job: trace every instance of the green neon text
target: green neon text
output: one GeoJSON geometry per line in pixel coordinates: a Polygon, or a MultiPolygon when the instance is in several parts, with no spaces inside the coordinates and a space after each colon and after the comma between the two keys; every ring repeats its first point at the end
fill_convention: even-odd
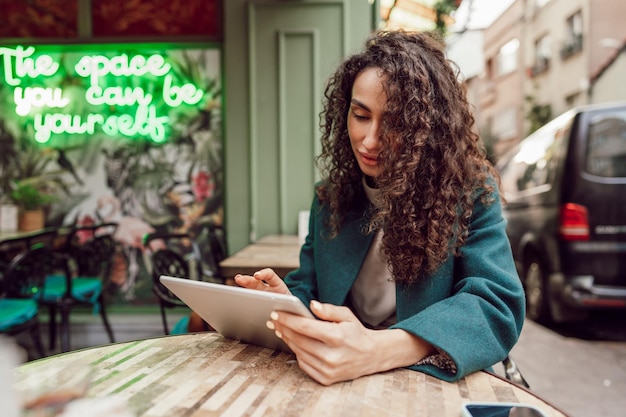
{"type": "Polygon", "coordinates": [[[201,100],[204,94],[202,90],[196,88],[193,84],[187,83],[180,87],[173,85],[172,77],[168,75],[165,77],[164,84],[164,91],[163,98],[166,104],[171,107],[177,107],[184,103],[191,105],[196,104],[201,100]]]}
{"type": "Polygon", "coordinates": [[[108,87],[104,89],[98,86],[92,86],[87,89],[85,96],[86,101],[91,104],[96,105],[104,104],[108,105],[127,106],[131,106],[136,104],[145,105],[149,105],[152,101],[152,95],[146,94],[142,88],[138,87],[133,88],[129,87],[124,88],[120,87],[108,87]]]}
{"type": "Polygon", "coordinates": [[[20,85],[20,78],[35,78],[41,75],[46,76],[51,76],[55,74],[59,68],[59,64],[55,62],[50,55],[41,55],[35,58],[31,58],[35,51],[34,47],[23,48],[22,46],[17,46],[15,49],[0,47],[0,54],[3,58],[4,78],[6,83],[12,86],[20,85]],[[13,71],[13,61],[15,64],[15,71],[13,71]]]}
{"type": "Polygon", "coordinates": [[[58,113],[38,114],[34,116],[35,140],[40,143],[47,143],[50,139],[52,134],[93,134],[97,125],[100,125],[104,133],[110,136],[115,136],[119,134],[130,137],[139,135],[150,139],[156,142],[164,142],[166,135],[166,127],[170,117],[164,116],[157,117],[155,106],[139,106],[134,116],[130,114],[114,115],[106,117],[100,114],[89,114],[85,116],[58,113]]]}
{"type": "Polygon", "coordinates": [[[16,107],[16,113],[21,116],[27,116],[31,111],[32,107],[37,107],[62,108],[69,104],[69,99],[63,97],[63,90],[59,88],[28,87],[24,88],[20,87],[16,87],[14,91],[14,100],[16,107]]]}
{"type": "Polygon", "coordinates": [[[166,75],[171,70],[171,65],[165,62],[163,56],[155,54],[146,58],[141,55],[136,55],[129,59],[129,55],[123,54],[108,58],[102,55],[86,56],[81,58],[74,68],[77,74],[82,77],[90,77],[90,82],[93,87],[99,84],[99,79],[109,74],[116,76],[142,76],[149,74],[158,77],[166,75]]]}
{"type": "Polygon", "coordinates": [[[170,108],[198,105],[204,97],[204,91],[191,83],[181,82],[164,56],[157,54],[147,56],[122,54],[109,57],[102,55],[81,55],[73,67],[75,81],[66,93],[59,83],[61,77],[55,77],[50,83],[44,78],[57,75],[60,65],[51,55],[37,54],[34,47],[17,46],[13,48],[0,47],[0,58],[6,84],[12,86],[16,114],[31,119],[35,133],[35,141],[47,144],[55,134],[75,135],[93,135],[98,129],[110,136],[142,137],[157,142],[166,141],[169,116],[159,116],[156,111],[169,112],[163,105],[170,108]],[[81,91],[80,99],[90,106],[71,106],[77,91],[81,91]],[[72,114],[66,108],[90,109],[80,111],[80,114],[72,114]]]}

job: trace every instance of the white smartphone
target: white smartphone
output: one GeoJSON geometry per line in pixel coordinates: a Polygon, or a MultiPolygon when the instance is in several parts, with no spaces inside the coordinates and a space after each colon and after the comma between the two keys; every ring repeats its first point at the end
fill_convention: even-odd
{"type": "Polygon", "coordinates": [[[462,416],[465,417],[546,417],[548,416],[535,406],[519,403],[511,403],[469,402],[462,405],[462,416]]]}

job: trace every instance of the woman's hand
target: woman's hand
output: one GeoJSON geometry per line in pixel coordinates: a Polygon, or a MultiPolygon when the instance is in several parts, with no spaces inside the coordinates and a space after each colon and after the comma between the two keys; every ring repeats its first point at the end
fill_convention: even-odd
{"type": "Polygon", "coordinates": [[[311,301],[311,311],[321,320],[315,320],[284,312],[273,312],[267,326],[275,331],[278,337],[282,338],[295,354],[301,369],[321,384],[326,385],[357,378],[361,376],[414,364],[434,352],[434,348],[423,340],[400,329],[372,330],[365,328],[349,308],[311,301]]]}
{"type": "Polygon", "coordinates": [[[239,285],[246,288],[272,292],[286,294],[290,294],[290,291],[282,279],[270,268],[266,268],[256,272],[252,276],[248,275],[237,274],[234,278],[235,282],[239,285]]]}

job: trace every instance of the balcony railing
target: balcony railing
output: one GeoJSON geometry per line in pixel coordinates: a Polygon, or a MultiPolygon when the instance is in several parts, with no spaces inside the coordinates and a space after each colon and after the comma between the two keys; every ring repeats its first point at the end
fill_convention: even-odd
{"type": "Polygon", "coordinates": [[[534,65],[529,69],[530,74],[528,74],[532,77],[535,77],[540,74],[545,72],[549,69],[550,65],[550,59],[545,57],[540,57],[542,58],[538,58],[534,65]]]}
{"type": "Polygon", "coordinates": [[[582,34],[577,34],[574,38],[570,40],[561,48],[560,53],[561,59],[565,60],[566,59],[576,53],[582,50],[583,44],[583,38],[582,34]]]}

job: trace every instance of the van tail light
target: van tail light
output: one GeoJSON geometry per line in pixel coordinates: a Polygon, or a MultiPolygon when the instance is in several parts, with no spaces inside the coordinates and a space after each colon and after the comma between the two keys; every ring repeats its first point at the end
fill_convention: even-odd
{"type": "Polygon", "coordinates": [[[567,203],[560,208],[560,223],[559,228],[561,239],[568,241],[574,241],[589,240],[589,230],[588,211],[586,207],[577,204],[567,203]]]}

